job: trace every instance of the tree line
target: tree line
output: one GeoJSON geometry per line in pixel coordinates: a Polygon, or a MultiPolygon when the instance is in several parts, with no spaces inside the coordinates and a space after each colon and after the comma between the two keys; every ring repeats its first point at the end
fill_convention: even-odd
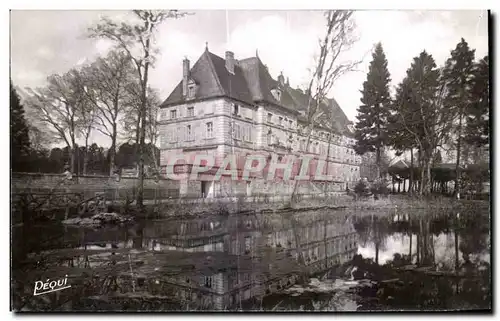
{"type": "MultiPolygon", "coordinates": [[[[74,162],[73,173],[79,175],[107,175],[112,171],[111,166],[118,168],[133,167],[137,164],[138,159],[137,150],[137,140],[123,143],[116,149],[102,147],[95,143],[79,146],[75,142],[75,150],[68,146],[62,148],[56,147],[51,149],[46,146],[48,142],[41,144],[36,143],[38,133],[37,128],[29,125],[25,115],[25,109],[11,81],[10,86],[10,119],[11,171],[17,172],[56,173],[62,173],[66,165],[74,162]]],[[[147,159],[146,165],[153,167],[159,163],[159,150],[153,143],[148,143],[147,148],[154,151],[147,159]]]]}
{"type": "MultiPolygon", "coordinates": [[[[380,169],[382,152],[389,149],[395,151],[397,156],[410,152],[410,168],[416,167],[419,172],[418,194],[422,195],[431,193],[432,177],[431,168],[436,159],[441,157],[441,150],[454,150],[456,157],[455,162],[455,194],[460,192],[461,180],[464,166],[471,162],[476,163],[482,160],[481,150],[489,151],[489,60],[488,56],[475,60],[475,50],[470,48],[467,42],[463,38],[452,51],[442,67],[438,67],[432,55],[424,50],[419,55],[414,57],[403,80],[396,86],[394,96],[390,94],[391,77],[388,68],[388,62],[381,43],[377,44],[373,53],[366,80],[363,84],[361,103],[358,112],[355,130],[356,143],[354,147],[358,154],[374,153],[376,155],[377,177],[381,177],[380,169]]],[[[411,170],[409,191],[411,192],[414,178],[411,170]]]]}

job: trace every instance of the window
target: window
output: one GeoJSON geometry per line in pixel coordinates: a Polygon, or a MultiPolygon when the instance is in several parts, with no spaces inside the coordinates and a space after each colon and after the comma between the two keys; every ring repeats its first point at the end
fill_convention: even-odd
{"type": "Polygon", "coordinates": [[[241,135],[240,126],[239,124],[234,124],[234,134],[233,132],[234,137],[232,138],[237,139],[239,139],[237,140],[241,139],[241,135]]]}
{"type": "Polygon", "coordinates": [[[179,128],[175,128],[177,129],[173,129],[170,131],[169,132],[170,139],[168,140],[172,143],[174,143],[178,141],[178,136],[179,128]]]}
{"type": "Polygon", "coordinates": [[[278,124],[279,126],[283,126],[282,121],[283,121],[283,117],[279,117],[278,120],[278,124]]]}
{"type": "Polygon", "coordinates": [[[234,104],[233,107],[233,114],[237,116],[238,114],[239,116],[239,106],[236,104],[234,104]]]}
{"type": "Polygon", "coordinates": [[[293,121],[291,120],[289,120],[289,127],[292,128],[293,126],[293,121]]]}
{"type": "Polygon", "coordinates": [[[184,140],[188,141],[192,140],[192,130],[191,125],[187,125],[186,128],[186,139],[184,140]]]}
{"type": "Polygon", "coordinates": [[[246,141],[251,141],[251,128],[250,126],[246,126],[245,128],[244,126],[243,139],[246,141]]]}
{"type": "Polygon", "coordinates": [[[206,137],[209,138],[213,138],[213,124],[212,122],[208,122],[207,124],[206,122],[206,137]]]}
{"type": "Polygon", "coordinates": [[[212,277],[210,276],[204,276],[204,286],[208,288],[211,288],[212,286],[212,277]]]}
{"type": "Polygon", "coordinates": [[[277,101],[280,101],[281,95],[281,91],[277,89],[272,89],[271,92],[274,97],[277,101]]]}
{"type": "Polygon", "coordinates": [[[273,143],[273,139],[272,132],[270,129],[267,134],[267,143],[268,145],[272,145],[273,143]]]}
{"type": "Polygon", "coordinates": [[[194,107],[188,107],[187,110],[187,117],[194,117],[194,107]]]}
{"type": "Polygon", "coordinates": [[[245,236],[245,254],[249,254],[251,249],[251,237],[247,236],[246,238],[245,236]]]}
{"type": "Polygon", "coordinates": [[[170,113],[170,118],[172,119],[176,119],[177,117],[177,110],[171,110],[170,113]]]}
{"type": "Polygon", "coordinates": [[[182,127],[178,127],[174,135],[175,135],[175,142],[176,142],[182,138],[182,127]]]}
{"type": "Polygon", "coordinates": [[[193,99],[195,97],[196,85],[197,84],[192,83],[190,85],[189,83],[188,90],[188,99],[193,99]]]}
{"type": "Polygon", "coordinates": [[[268,123],[272,123],[272,116],[274,116],[270,113],[268,113],[267,116],[267,121],[268,123]]]}

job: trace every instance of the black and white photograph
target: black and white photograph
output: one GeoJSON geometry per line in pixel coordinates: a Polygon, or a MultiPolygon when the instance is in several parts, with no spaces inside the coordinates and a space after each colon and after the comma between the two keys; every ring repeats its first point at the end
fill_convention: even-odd
{"type": "Polygon", "coordinates": [[[484,10],[278,9],[141,9],[140,1],[134,10],[46,10],[12,9],[9,14],[10,186],[10,311],[14,313],[85,312],[189,312],[244,313],[321,312],[493,312],[493,241],[490,150],[492,87],[491,65],[493,12],[484,10]]]}

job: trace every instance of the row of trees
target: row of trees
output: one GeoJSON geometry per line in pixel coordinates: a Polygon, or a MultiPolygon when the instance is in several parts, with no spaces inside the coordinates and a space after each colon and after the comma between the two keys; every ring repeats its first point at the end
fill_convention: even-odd
{"type": "MultiPolygon", "coordinates": [[[[132,19],[127,22],[118,22],[105,17],[97,24],[89,28],[87,36],[91,38],[104,39],[115,45],[106,57],[100,57],[88,64],[74,68],[61,75],[53,75],[47,78],[47,85],[41,88],[29,89],[25,102],[34,110],[37,118],[48,129],[55,140],[64,143],[66,149],[70,151],[70,166],[73,173],[77,173],[77,157],[83,152],[83,174],[88,173],[91,154],[90,140],[92,132],[98,132],[110,139],[111,145],[107,156],[109,173],[114,173],[116,166],[117,145],[120,138],[134,143],[135,152],[138,156],[137,161],[139,180],[137,204],[142,206],[144,166],[146,159],[158,160],[159,155],[156,147],[159,134],[157,124],[159,100],[158,93],[149,86],[149,72],[154,66],[155,58],[159,51],[155,46],[154,36],[160,24],[170,18],[178,18],[187,14],[172,10],[134,10],[132,19]]],[[[159,162],[154,162],[156,170],[159,162]]]]}
{"type": "MultiPolygon", "coordinates": [[[[25,103],[35,110],[37,118],[50,130],[56,140],[64,143],[66,148],[71,151],[70,164],[72,173],[77,173],[77,152],[83,147],[83,174],[87,174],[90,152],[90,139],[93,131],[100,133],[109,139],[111,143],[109,150],[109,174],[112,174],[116,166],[115,159],[118,139],[123,138],[129,141],[133,141],[139,148],[140,140],[141,105],[137,102],[140,90],[140,85],[136,78],[132,64],[125,54],[114,49],[105,57],[101,57],[91,63],[78,68],[74,68],[61,75],[53,75],[48,78],[48,85],[42,88],[28,89],[29,93],[25,103]],[[80,147],[78,143],[79,137],[82,142],[80,147]],[[119,127],[125,129],[120,132],[119,127]]],[[[158,137],[157,118],[159,99],[157,93],[150,89],[147,102],[145,134],[149,142],[155,143],[158,137]]]]}
{"type": "MultiPolygon", "coordinates": [[[[49,150],[45,148],[39,149],[30,149],[26,155],[15,160],[12,164],[12,171],[17,172],[50,173],[61,173],[65,167],[71,160],[72,151],[67,146],[62,148],[56,147],[49,150]]],[[[105,148],[94,143],[87,147],[79,146],[76,151],[75,162],[75,170],[74,174],[81,175],[108,175],[110,171],[110,162],[111,154],[110,149],[105,148]]],[[[138,161],[138,155],[136,151],[138,148],[136,144],[125,143],[120,145],[114,157],[116,168],[130,168],[135,167],[138,161]]],[[[154,164],[159,162],[159,158],[152,159],[148,154],[145,161],[146,166],[154,169],[154,164]]],[[[155,149],[155,154],[159,156],[159,150],[151,144],[146,144],[147,148],[152,150],[155,149]]]]}
{"type": "MultiPolygon", "coordinates": [[[[378,171],[376,175],[380,177],[381,154],[384,149],[392,149],[399,155],[409,151],[411,167],[414,167],[414,152],[417,151],[421,179],[418,194],[430,194],[431,180],[431,167],[440,149],[450,146],[456,153],[455,193],[459,192],[461,157],[464,153],[464,149],[481,148],[489,148],[489,60],[487,56],[475,62],[475,50],[470,49],[466,41],[462,38],[450,55],[443,67],[438,67],[432,55],[424,51],[414,58],[403,80],[396,86],[395,95],[391,98],[390,91],[391,80],[387,61],[381,43],[377,44],[362,92],[361,105],[358,109],[357,122],[355,129],[356,142],[355,149],[358,154],[375,152],[378,171]]],[[[410,177],[410,187],[412,184],[412,177],[410,177]]]]}

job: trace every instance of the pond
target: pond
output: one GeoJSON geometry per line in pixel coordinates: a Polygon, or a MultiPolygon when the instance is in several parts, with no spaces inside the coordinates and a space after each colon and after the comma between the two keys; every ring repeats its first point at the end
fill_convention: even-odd
{"type": "Polygon", "coordinates": [[[202,217],[139,221],[125,226],[83,227],[49,223],[18,226],[12,229],[12,281],[13,309],[19,311],[138,311],[176,311],[195,310],[226,311],[240,310],[291,311],[306,310],[315,311],[491,309],[490,229],[489,208],[478,207],[473,210],[436,210],[426,209],[370,211],[361,212],[325,209],[266,213],[243,213],[236,215],[210,215],[202,217]],[[65,277],[70,288],[34,296],[35,284],[48,283],[65,277]]]}

